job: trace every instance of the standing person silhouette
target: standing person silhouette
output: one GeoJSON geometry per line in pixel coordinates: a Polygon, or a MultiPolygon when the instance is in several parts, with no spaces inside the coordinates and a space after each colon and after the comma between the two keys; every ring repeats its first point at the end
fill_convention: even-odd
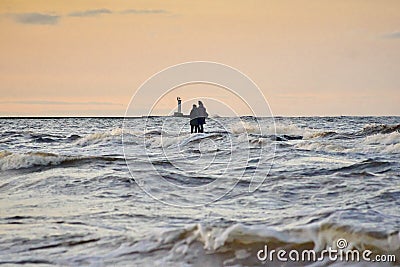
{"type": "Polygon", "coordinates": [[[198,114],[198,109],[196,105],[194,103],[191,111],[190,114],[190,119],[191,133],[196,133],[201,131],[199,131],[198,114]]]}
{"type": "Polygon", "coordinates": [[[198,101],[198,105],[199,105],[197,109],[198,115],[198,123],[199,131],[200,133],[204,133],[204,129],[203,125],[206,123],[206,119],[208,116],[208,112],[207,114],[206,109],[203,104],[202,101],[198,101]]]}

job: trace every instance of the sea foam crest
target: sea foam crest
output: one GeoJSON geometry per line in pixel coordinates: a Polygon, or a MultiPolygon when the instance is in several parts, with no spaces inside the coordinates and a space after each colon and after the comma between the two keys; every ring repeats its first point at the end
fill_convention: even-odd
{"type": "Polygon", "coordinates": [[[102,156],[79,156],[59,155],[51,153],[39,152],[15,153],[7,151],[0,151],[0,170],[6,171],[7,170],[15,170],[29,168],[39,166],[54,166],[61,165],[65,163],[72,164],[88,162],[97,161],[107,161],[105,162],[123,160],[123,158],[116,157],[102,156]]]}
{"type": "MultiPolygon", "coordinates": [[[[398,232],[390,234],[379,233],[381,234],[372,233],[359,229],[328,223],[321,222],[296,228],[278,229],[264,225],[255,225],[233,224],[224,228],[205,226],[201,224],[192,225],[159,233],[149,239],[143,240],[123,249],[124,254],[128,251],[131,253],[138,252],[142,253],[158,251],[151,257],[157,266],[221,266],[264,266],[257,258],[257,252],[266,245],[271,249],[285,249],[286,251],[295,250],[300,252],[305,249],[313,250],[317,253],[329,248],[337,249],[337,240],[345,239],[348,245],[346,249],[358,250],[362,252],[366,247],[378,254],[395,254],[399,257],[400,241],[400,236],[398,232]]],[[[115,254],[123,252],[118,249],[115,254]]]]}
{"type": "Polygon", "coordinates": [[[159,148],[162,147],[164,148],[178,146],[182,147],[187,145],[190,143],[198,142],[207,139],[212,139],[221,137],[224,135],[221,133],[200,133],[192,134],[187,133],[177,136],[172,136],[164,135],[152,136],[148,138],[147,137],[146,143],[148,146],[153,147],[159,148]]]}
{"type": "Polygon", "coordinates": [[[58,165],[65,161],[74,159],[66,156],[60,156],[55,154],[49,153],[38,152],[20,153],[13,153],[6,151],[2,151],[0,154],[0,169],[4,171],[7,170],[13,170],[32,167],[37,166],[58,165]]]}
{"type": "Polygon", "coordinates": [[[389,153],[400,153],[400,133],[398,132],[393,132],[389,134],[377,134],[369,136],[366,137],[363,141],[364,146],[363,146],[365,151],[366,149],[368,152],[389,153]]]}
{"type": "Polygon", "coordinates": [[[400,132],[393,132],[389,134],[378,134],[367,136],[363,142],[365,144],[377,144],[390,145],[399,144],[400,142],[400,132]]]}
{"type": "Polygon", "coordinates": [[[343,152],[366,153],[377,153],[381,154],[390,153],[400,153],[400,132],[393,132],[389,134],[377,134],[366,136],[359,142],[354,147],[353,143],[351,146],[343,144],[339,144],[336,142],[332,142],[329,140],[306,140],[295,145],[295,148],[300,149],[320,151],[335,152],[343,152]]]}
{"type": "Polygon", "coordinates": [[[165,148],[173,146],[178,144],[183,141],[187,138],[187,135],[182,135],[180,136],[153,136],[149,138],[147,138],[146,143],[147,146],[155,148],[165,148]]]}
{"type": "Polygon", "coordinates": [[[118,128],[102,132],[98,132],[90,134],[76,140],[75,144],[82,146],[92,145],[95,144],[112,141],[121,141],[122,135],[129,135],[134,136],[138,134],[138,132],[131,131],[126,129],[118,128]]]}
{"type": "Polygon", "coordinates": [[[282,135],[292,135],[305,136],[315,134],[316,130],[308,128],[302,128],[292,124],[277,123],[273,124],[266,125],[264,121],[259,121],[259,123],[239,122],[231,126],[231,132],[235,134],[240,134],[244,133],[251,134],[256,134],[275,135],[273,134],[282,135]]]}
{"type": "Polygon", "coordinates": [[[365,135],[382,134],[388,134],[394,132],[400,132],[400,124],[389,125],[383,124],[368,124],[366,125],[365,125],[360,133],[365,135]]]}

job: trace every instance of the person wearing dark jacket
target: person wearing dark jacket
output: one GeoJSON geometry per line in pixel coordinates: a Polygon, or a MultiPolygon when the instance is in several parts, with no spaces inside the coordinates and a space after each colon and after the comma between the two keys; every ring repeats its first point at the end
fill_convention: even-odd
{"type": "Polygon", "coordinates": [[[196,105],[194,104],[193,103],[193,107],[190,113],[190,119],[191,133],[195,133],[199,132],[198,114],[198,109],[196,105]]]}
{"type": "Polygon", "coordinates": [[[198,124],[199,132],[202,133],[204,132],[204,127],[202,126],[206,123],[206,119],[208,116],[208,112],[207,114],[206,109],[203,104],[202,101],[198,101],[198,105],[199,105],[197,109],[198,117],[198,124]]]}

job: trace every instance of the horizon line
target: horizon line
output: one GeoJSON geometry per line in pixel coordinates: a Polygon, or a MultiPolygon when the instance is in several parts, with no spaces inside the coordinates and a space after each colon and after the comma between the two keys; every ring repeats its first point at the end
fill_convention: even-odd
{"type": "MultiPolygon", "coordinates": [[[[187,117],[178,117],[167,115],[154,115],[146,116],[148,115],[136,116],[81,116],[76,116],[0,116],[0,119],[52,119],[75,118],[94,118],[117,119],[123,119],[125,118],[130,119],[151,118],[168,117],[183,118],[187,117]]],[[[211,116],[211,118],[232,118],[239,117],[239,118],[243,117],[266,118],[311,118],[318,117],[322,118],[341,117],[400,117],[400,115],[300,115],[296,116],[292,115],[285,115],[263,116],[241,115],[239,116],[211,116]]]]}

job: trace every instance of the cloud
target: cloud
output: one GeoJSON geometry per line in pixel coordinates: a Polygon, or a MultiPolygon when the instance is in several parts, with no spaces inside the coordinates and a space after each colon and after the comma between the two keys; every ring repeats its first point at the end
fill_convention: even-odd
{"type": "Polygon", "coordinates": [[[398,32],[394,32],[383,35],[384,38],[392,39],[396,39],[400,38],[400,31],[396,31],[398,32]]]}
{"type": "Polygon", "coordinates": [[[162,14],[169,13],[165,10],[161,9],[128,9],[117,12],[107,9],[104,8],[100,9],[91,9],[79,11],[72,12],[64,16],[55,14],[37,13],[28,13],[6,14],[2,14],[12,18],[15,22],[23,24],[48,25],[54,25],[58,23],[61,18],[66,17],[92,17],[102,15],[118,13],[119,14],[162,14]]]}
{"type": "Polygon", "coordinates": [[[109,106],[122,105],[118,103],[108,102],[98,102],[94,101],[86,102],[77,102],[57,101],[39,100],[35,100],[29,101],[22,100],[20,101],[1,101],[0,103],[5,104],[16,104],[35,105],[92,105],[109,106]]]}
{"type": "Polygon", "coordinates": [[[120,11],[120,14],[160,14],[167,13],[167,11],[162,9],[128,9],[126,10],[120,11]]]}
{"type": "Polygon", "coordinates": [[[69,13],[68,16],[73,17],[88,17],[101,15],[106,14],[110,14],[114,13],[110,10],[108,9],[89,9],[91,10],[80,11],[69,13]]]}
{"type": "Polygon", "coordinates": [[[53,25],[57,24],[61,16],[48,14],[38,13],[20,13],[18,14],[11,14],[11,17],[18,23],[26,24],[47,25],[53,25]]]}

